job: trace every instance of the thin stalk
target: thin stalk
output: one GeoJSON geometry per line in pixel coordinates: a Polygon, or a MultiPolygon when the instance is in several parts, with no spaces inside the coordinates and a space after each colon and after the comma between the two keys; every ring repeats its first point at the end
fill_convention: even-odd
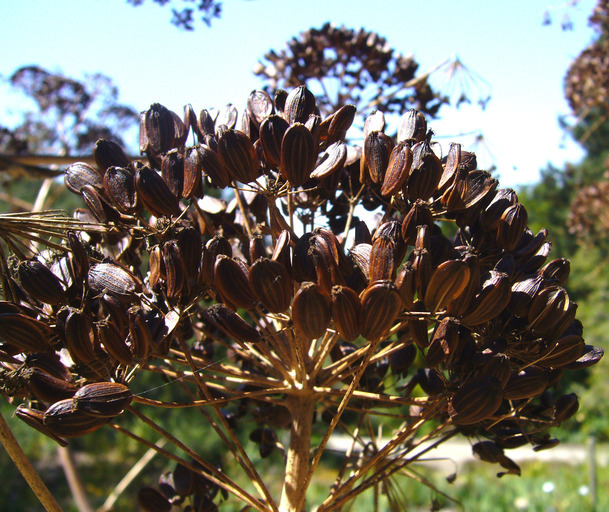
{"type": "Polygon", "coordinates": [[[0,413],[0,439],[6,451],[40,502],[47,512],[62,512],[61,508],[40,477],[26,456],[2,415],[0,413]]]}

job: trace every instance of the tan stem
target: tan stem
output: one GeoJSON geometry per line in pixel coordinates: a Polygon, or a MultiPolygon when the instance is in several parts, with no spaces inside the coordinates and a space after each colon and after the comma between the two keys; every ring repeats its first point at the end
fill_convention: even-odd
{"type": "Polygon", "coordinates": [[[279,508],[280,512],[301,512],[302,505],[307,489],[307,476],[309,468],[313,417],[315,408],[315,401],[313,395],[306,396],[296,395],[292,399],[290,405],[293,419],[290,436],[290,442],[287,455],[285,479],[279,508]]]}
{"type": "Polygon", "coordinates": [[[73,498],[79,512],[93,512],[93,509],[90,504],[83,485],[80,478],[71,453],[68,447],[59,446],[58,449],[59,459],[65,475],[73,498]]]}
{"type": "Polygon", "coordinates": [[[2,415],[0,413],[0,439],[5,449],[24,478],[44,508],[49,512],[62,512],[61,508],[27,458],[2,415]]]}

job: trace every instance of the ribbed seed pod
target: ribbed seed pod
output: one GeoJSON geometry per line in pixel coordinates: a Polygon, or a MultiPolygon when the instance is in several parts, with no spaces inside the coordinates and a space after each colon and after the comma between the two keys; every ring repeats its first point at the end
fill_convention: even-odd
{"type": "Polygon", "coordinates": [[[414,247],[416,240],[418,227],[423,225],[432,226],[433,224],[433,217],[428,204],[418,200],[407,213],[402,222],[402,236],[405,243],[414,247]]]}
{"type": "Polygon", "coordinates": [[[154,488],[150,487],[140,488],[137,495],[137,501],[143,512],[170,512],[172,508],[171,502],[161,492],[154,488]]]}
{"type": "Polygon", "coordinates": [[[147,322],[143,311],[138,305],[129,310],[129,325],[128,327],[129,331],[130,349],[133,355],[136,360],[145,360],[148,356],[149,353],[154,346],[154,342],[152,334],[147,322]]]}
{"type": "Polygon", "coordinates": [[[97,383],[88,384],[79,389],[73,397],[73,402],[76,409],[94,417],[110,418],[119,415],[131,403],[133,396],[128,387],[120,383],[112,382],[95,382],[97,383]]]}
{"type": "Polygon", "coordinates": [[[553,409],[553,417],[556,422],[561,423],[572,417],[579,409],[579,401],[577,396],[575,393],[571,393],[561,396],[555,403],[553,409]]]}
{"type": "Polygon", "coordinates": [[[420,112],[415,109],[411,109],[401,117],[398,127],[397,137],[398,143],[411,139],[417,142],[424,141],[427,133],[427,122],[425,116],[420,112]]]}
{"type": "Polygon", "coordinates": [[[184,185],[184,156],[176,149],[172,149],[163,156],[161,163],[161,175],[163,179],[167,184],[173,195],[180,199],[182,196],[184,185]]]}
{"type": "Polygon", "coordinates": [[[92,322],[90,316],[81,310],[73,308],[69,308],[69,312],[65,322],[65,338],[67,348],[72,358],[76,361],[87,363],[96,358],[95,350],[96,340],[92,322]]]}
{"type": "Polygon", "coordinates": [[[292,304],[292,317],[295,325],[304,336],[309,339],[316,339],[323,335],[328,327],[331,317],[331,302],[329,296],[325,294],[319,285],[311,282],[303,282],[294,297],[292,304]]]}
{"type": "Polygon", "coordinates": [[[386,172],[394,145],[393,139],[382,132],[378,131],[374,131],[367,136],[364,142],[364,151],[362,160],[364,168],[364,176],[360,176],[360,181],[364,183],[369,179],[374,183],[383,183],[386,172]]]}
{"type": "Polygon", "coordinates": [[[257,301],[257,297],[250,284],[248,278],[248,272],[243,269],[235,260],[221,253],[216,259],[214,267],[214,284],[216,288],[225,299],[236,306],[246,309],[251,309],[257,301]]]}
{"type": "Polygon", "coordinates": [[[466,287],[457,300],[450,302],[447,306],[447,313],[455,317],[461,316],[467,313],[473,299],[480,289],[480,270],[477,256],[469,254],[468,253],[463,260],[467,265],[470,271],[469,279],[466,287]]]}
{"type": "Polygon", "coordinates": [[[329,145],[339,141],[343,141],[346,135],[346,133],[352,124],[357,110],[355,106],[351,104],[343,105],[343,106],[334,113],[328,118],[330,121],[327,129],[326,142],[329,145]]]}
{"type": "Polygon", "coordinates": [[[241,342],[256,343],[261,340],[261,334],[256,328],[249,324],[239,315],[222,304],[215,304],[202,312],[202,318],[224,332],[229,336],[241,342]]]}
{"type": "Polygon", "coordinates": [[[178,198],[170,189],[168,185],[158,173],[147,166],[136,169],[135,179],[137,195],[144,205],[155,217],[179,215],[180,209],[178,198]]]}
{"type": "Polygon", "coordinates": [[[180,195],[185,198],[192,198],[190,197],[202,198],[204,194],[202,186],[202,178],[203,168],[201,163],[200,152],[197,146],[185,148],[184,159],[183,188],[180,195]]]}
{"type": "Polygon", "coordinates": [[[467,287],[470,277],[470,270],[466,263],[460,260],[449,260],[440,264],[434,272],[431,277],[424,296],[424,302],[430,312],[434,312],[445,308],[451,302],[458,299],[467,287]]]}
{"type": "Polygon", "coordinates": [[[87,253],[80,239],[76,233],[70,230],[67,234],[68,242],[70,249],[70,262],[74,278],[81,282],[86,279],[89,269],[89,262],[87,253]]]}
{"type": "Polygon", "coordinates": [[[43,402],[48,403],[54,403],[60,400],[72,397],[78,388],[72,383],[62,378],[51,374],[43,369],[34,366],[29,377],[29,387],[34,396],[43,402]]]}
{"type": "Polygon", "coordinates": [[[290,92],[285,99],[285,104],[283,114],[284,117],[289,124],[300,123],[305,123],[311,114],[314,114],[316,105],[315,97],[303,84],[290,92]]]}
{"type": "Polygon", "coordinates": [[[413,262],[407,261],[400,270],[396,278],[395,283],[400,295],[404,308],[409,311],[413,308],[416,289],[415,286],[415,274],[412,263],[413,262]]]}
{"type": "Polygon", "coordinates": [[[384,177],[381,189],[381,195],[386,196],[395,195],[399,193],[408,179],[413,160],[413,155],[409,142],[403,141],[393,148],[389,160],[387,170],[384,177]]]}
{"type": "Polygon", "coordinates": [[[559,286],[564,286],[570,274],[570,261],[565,258],[557,258],[548,263],[544,268],[539,271],[539,275],[544,279],[551,284],[556,284],[559,286]]]}
{"type": "Polygon", "coordinates": [[[423,141],[416,144],[412,147],[413,157],[413,161],[410,173],[406,185],[405,192],[411,201],[422,200],[428,200],[437,190],[438,185],[443,174],[443,169],[441,161],[431,148],[427,141],[423,141]]]}
{"type": "Polygon", "coordinates": [[[552,343],[543,351],[538,359],[537,364],[543,368],[559,368],[575,361],[581,357],[584,351],[585,344],[581,336],[575,335],[566,335],[552,343]]]}
{"type": "Polygon", "coordinates": [[[342,169],[347,159],[347,147],[344,142],[341,141],[332,143],[321,156],[319,162],[315,168],[311,173],[310,177],[314,179],[324,179],[331,176],[336,172],[342,169]]]}
{"type": "Polygon", "coordinates": [[[22,351],[27,353],[46,352],[52,349],[50,341],[51,332],[48,326],[44,323],[40,321],[23,314],[15,313],[5,313],[0,315],[0,338],[22,351]]]}
{"type": "Polygon", "coordinates": [[[123,167],[111,167],[106,170],[104,177],[104,188],[107,196],[117,210],[125,214],[133,214],[137,209],[138,202],[137,199],[137,193],[135,185],[135,178],[133,173],[129,168],[123,167]]]}
{"type": "Polygon", "coordinates": [[[451,188],[453,184],[459,169],[463,169],[468,175],[469,169],[467,166],[461,166],[462,153],[460,144],[456,143],[450,143],[450,147],[448,153],[443,161],[443,168],[444,168],[442,176],[438,185],[438,192],[444,194],[451,188]]]}
{"type": "Polygon", "coordinates": [[[281,164],[281,153],[282,141],[285,133],[290,124],[283,118],[277,115],[271,115],[264,120],[260,125],[259,134],[264,156],[267,163],[271,168],[279,168],[281,164]]]}
{"type": "Polygon", "coordinates": [[[142,288],[142,283],[129,271],[118,265],[110,263],[99,263],[90,268],[88,275],[88,281],[92,291],[101,295],[108,294],[123,303],[128,303],[136,299],[136,294],[141,292],[142,288]]]}
{"type": "Polygon", "coordinates": [[[263,306],[272,313],[279,313],[285,311],[289,306],[292,299],[293,291],[293,282],[286,269],[281,262],[265,258],[258,258],[249,269],[248,278],[252,289],[254,290],[263,306]]]}
{"type": "Polygon", "coordinates": [[[281,143],[281,174],[284,179],[290,182],[292,186],[296,187],[304,185],[309,179],[317,158],[317,152],[313,136],[304,124],[298,123],[292,125],[286,130],[281,143]]]}
{"type": "Polygon", "coordinates": [[[113,323],[104,319],[96,324],[98,338],[102,346],[111,357],[121,364],[126,365],[130,365],[133,361],[133,355],[125,339],[113,323]]]}
{"type": "Polygon", "coordinates": [[[228,129],[221,134],[218,141],[218,150],[230,178],[243,183],[249,183],[255,180],[260,174],[260,167],[256,150],[248,136],[239,130],[228,129]]]}
{"type": "Polygon", "coordinates": [[[77,410],[72,399],[66,399],[55,403],[46,410],[43,417],[43,424],[58,436],[70,438],[82,436],[96,430],[108,422],[108,418],[98,417],[89,415],[82,411],[77,410]]]}
{"type": "Polygon", "coordinates": [[[36,300],[45,303],[55,305],[63,304],[66,299],[65,291],[61,283],[55,274],[38,260],[24,260],[18,265],[17,275],[22,286],[29,295],[36,300]]]}
{"type": "Polygon", "coordinates": [[[386,280],[393,280],[395,277],[396,269],[398,265],[394,259],[396,251],[394,241],[388,236],[382,235],[375,238],[370,251],[369,268],[369,279],[371,283],[375,281],[386,280]]]}
{"type": "Polygon", "coordinates": [[[549,333],[569,312],[570,300],[565,289],[557,286],[550,286],[539,291],[533,300],[528,312],[528,321],[531,328],[536,333],[541,335],[549,333]]]}
{"type": "Polygon", "coordinates": [[[524,276],[513,284],[510,302],[508,306],[509,311],[519,318],[522,318],[528,316],[531,302],[540,290],[544,283],[543,277],[539,275],[535,275],[531,276],[524,276]]]}
{"type": "Polygon", "coordinates": [[[86,186],[90,186],[99,191],[104,190],[103,178],[104,174],[97,169],[86,163],[82,162],[78,162],[69,166],[66,170],[64,176],[64,182],[67,188],[72,192],[76,194],[80,194],[83,187],[86,186]]]}
{"type": "Polygon", "coordinates": [[[480,226],[487,231],[491,231],[497,228],[504,213],[509,207],[518,203],[518,199],[516,193],[511,189],[500,189],[491,202],[480,215],[480,226]]]}
{"type": "Polygon", "coordinates": [[[484,376],[473,378],[463,383],[454,394],[449,403],[448,411],[454,423],[458,425],[471,425],[479,423],[490,417],[497,411],[501,404],[503,399],[503,393],[498,380],[493,377],[484,376]]]}
{"type": "Polygon", "coordinates": [[[104,174],[109,167],[126,167],[130,165],[130,161],[129,159],[121,147],[115,142],[108,140],[101,139],[96,142],[93,153],[95,161],[100,173],[104,174]]]}
{"type": "Polygon", "coordinates": [[[344,286],[333,286],[331,294],[332,308],[332,317],[336,328],[344,340],[348,342],[353,341],[360,335],[360,323],[362,316],[362,308],[359,296],[355,291],[348,287],[344,286]]]}
{"type": "Polygon", "coordinates": [[[541,395],[547,387],[549,382],[549,376],[547,372],[536,366],[529,366],[518,372],[513,372],[504,389],[504,398],[511,400],[517,400],[535,397],[541,395]]]}
{"type": "Polygon", "coordinates": [[[230,178],[225,164],[219,153],[206,144],[200,144],[197,148],[199,156],[199,161],[203,174],[207,176],[213,185],[220,188],[226,188],[230,183],[230,178]]]}
{"type": "Polygon", "coordinates": [[[167,299],[175,300],[180,297],[185,284],[185,274],[180,251],[176,240],[166,242],[163,246],[163,265],[165,270],[166,292],[167,299]]]}
{"type": "Polygon", "coordinates": [[[390,281],[378,281],[369,285],[360,295],[362,307],[361,334],[368,340],[375,340],[381,338],[387,331],[391,327],[402,307],[402,303],[399,292],[394,284],[390,281]]]}
{"type": "Polygon", "coordinates": [[[507,208],[503,213],[499,221],[497,229],[497,243],[500,248],[510,251],[516,248],[526,228],[528,217],[526,210],[522,204],[518,203],[507,208]]]}
{"type": "Polygon", "coordinates": [[[434,332],[425,357],[425,364],[429,367],[434,367],[454,356],[459,344],[459,340],[458,325],[454,318],[450,317],[445,317],[438,323],[434,332]]]}
{"type": "Polygon", "coordinates": [[[161,104],[155,103],[144,113],[144,131],[147,142],[147,146],[142,150],[151,152],[155,155],[165,153],[173,148],[176,136],[175,131],[175,125],[172,112],[161,104]]]}
{"type": "Polygon", "coordinates": [[[467,313],[461,319],[463,324],[470,326],[480,325],[498,316],[509,303],[511,294],[509,279],[505,274],[494,271],[491,271],[489,276],[482,285],[482,289],[474,298],[471,303],[467,313]]]}

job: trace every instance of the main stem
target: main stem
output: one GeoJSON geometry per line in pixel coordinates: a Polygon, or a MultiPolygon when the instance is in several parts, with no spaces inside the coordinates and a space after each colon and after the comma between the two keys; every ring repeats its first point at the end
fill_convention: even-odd
{"type": "Polygon", "coordinates": [[[307,393],[306,395],[300,394],[291,397],[289,405],[292,415],[292,422],[289,447],[287,455],[285,479],[279,508],[280,512],[302,512],[306,487],[307,475],[309,468],[313,417],[315,409],[315,402],[313,393],[307,393]]]}

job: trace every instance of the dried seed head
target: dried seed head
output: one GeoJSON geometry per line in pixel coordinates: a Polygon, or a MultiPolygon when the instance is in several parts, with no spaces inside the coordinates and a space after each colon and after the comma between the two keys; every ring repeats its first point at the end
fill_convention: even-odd
{"type": "Polygon", "coordinates": [[[203,174],[207,176],[213,185],[220,188],[226,188],[230,183],[230,177],[224,161],[219,153],[206,144],[200,144],[197,148],[199,156],[199,162],[203,174]]]}
{"type": "Polygon", "coordinates": [[[272,168],[279,168],[281,164],[281,153],[282,141],[285,133],[290,124],[282,117],[277,115],[271,115],[262,121],[259,131],[260,142],[262,147],[265,160],[267,164],[272,168]]]}
{"type": "Polygon", "coordinates": [[[176,148],[166,153],[163,157],[161,163],[161,175],[163,179],[168,186],[173,195],[179,199],[181,198],[184,186],[184,156],[176,148]]]}
{"type": "Polygon", "coordinates": [[[385,280],[394,280],[396,269],[399,265],[395,260],[396,251],[394,242],[392,238],[386,235],[381,235],[376,237],[370,251],[369,268],[369,278],[370,282],[385,280]]]}
{"type": "Polygon", "coordinates": [[[343,141],[347,131],[353,123],[355,115],[357,109],[354,105],[348,104],[343,106],[325,120],[324,123],[329,119],[329,123],[327,128],[326,143],[330,145],[338,141],[343,141]]]}
{"type": "Polygon", "coordinates": [[[416,144],[412,147],[413,159],[411,170],[406,185],[406,191],[408,196],[411,201],[422,200],[428,200],[437,190],[438,185],[443,174],[443,169],[441,161],[438,156],[434,153],[427,141],[423,141],[416,144]]]}
{"type": "Polygon", "coordinates": [[[394,146],[393,139],[382,132],[378,131],[374,131],[367,136],[364,142],[363,164],[364,166],[364,176],[360,176],[360,181],[364,182],[369,179],[374,183],[383,183],[385,175],[394,146]]]}
{"type": "Polygon", "coordinates": [[[470,269],[464,261],[460,260],[449,260],[440,264],[434,272],[431,277],[424,296],[424,302],[430,312],[434,312],[443,309],[451,302],[457,300],[467,287],[470,277],[470,269]]]}
{"type": "Polygon", "coordinates": [[[381,195],[386,196],[391,196],[399,193],[408,179],[413,160],[413,154],[409,144],[404,141],[395,146],[392,151],[389,160],[387,170],[384,177],[381,189],[381,195]]]}
{"type": "Polygon", "coordinates": [[[511,294],[509,279],[505,274],[494,271],[491,271],[482,286],[482,290],[475,296],[471,303],[467,313],[461,319],[463,324],[470,326],[480,325],[498,316],[509,303],[511,294]]]}
{"type": "Polygon", "coordinates": [[[72,358],[76,361],[87,363],[93,360],[96,356],[95,352],[96,340],[92,321],[89,315],[81,310],[73,308],[68,308],[68,314],[65,323],[65,334],[66,346],[72,358]]]}
{"type": "Polygon", "coordinates": [[[173,148],[176,136],[174,119],[171,111],[162,105],[155,103],[144,113],[144,120],[143,129],[147,143],[143,151],[148,151],[155,155],[165,153],[173,148]]]}
{"type": "Polygon", "coordinates": [[[424,225],[429,226],[433,226],[433,217],[428,204],[421,201],[417,201],[408,212],[405,216],[402,223],[402,236],[405,243],[414,247],[416,240],[418,227],[424,225]]]}
{"type": "Polygon", "coordinates": [[[528,217],[526,210],[519,202],[507,208],[503,213],[499,221],[497,231],[497,243],[500,248],[510,251],[516,248],[526,228],[528,217]]]}
{"type": "Polygon", "coordinates": [[[331,176],[338,171],[342,169],[347,159],[347,147],[344,142],[340,141],[332,143],[321,156],[315,168],[311,173],[310,177],[314,179],[324,179],[331,176]]]}

